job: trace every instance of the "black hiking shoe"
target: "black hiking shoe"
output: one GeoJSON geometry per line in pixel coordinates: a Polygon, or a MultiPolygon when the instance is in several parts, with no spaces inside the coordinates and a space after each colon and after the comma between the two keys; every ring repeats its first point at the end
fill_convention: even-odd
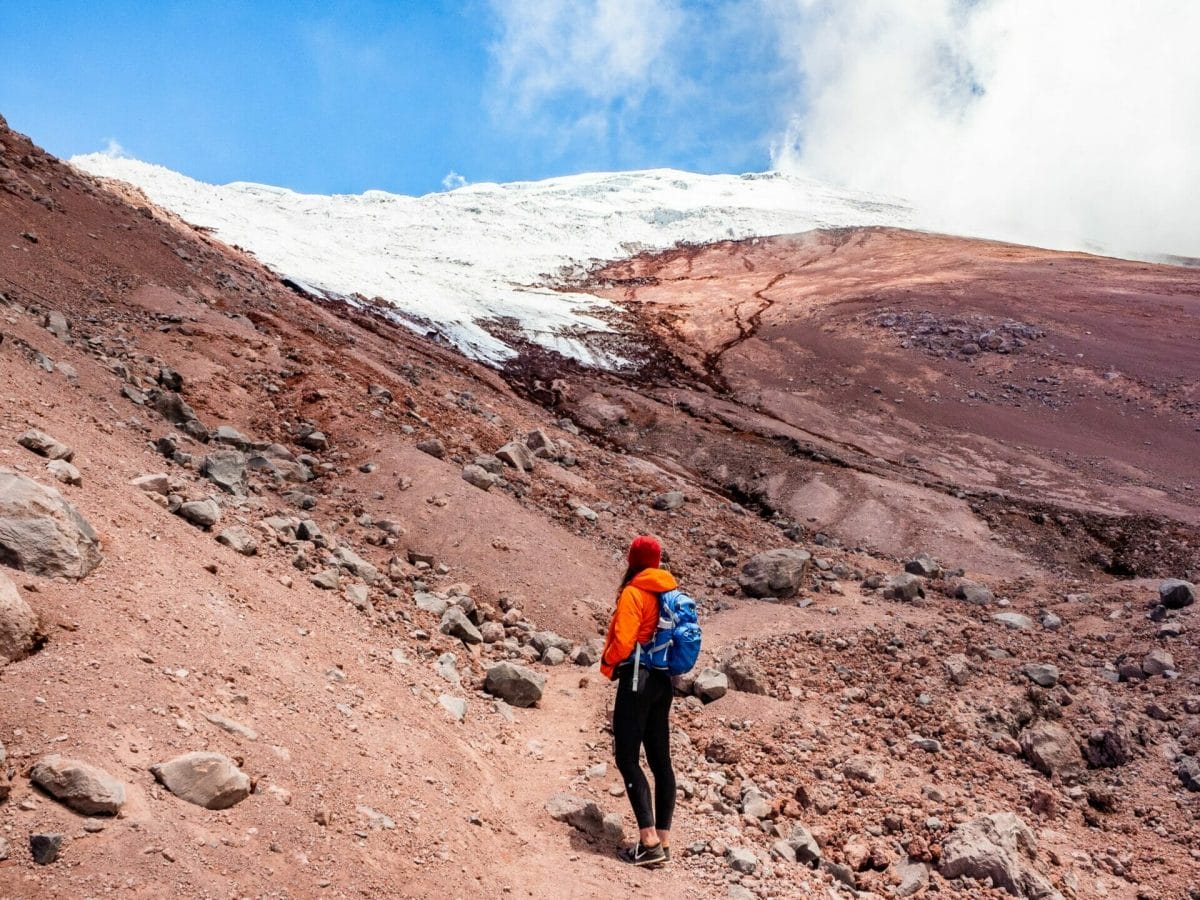
{"type": "Polygon", "coordinates": [[[663,846],[661,844],[664,855],[664,862],[671,862],[671,850],[669,846],[663,846]]]}
{"type": "Polygon", "coordinates": [[[639,842],[621,851],[618,855],[623,861],[636,866],[650,866],[664,864],[668,858],[661,844],[650,847],[646,847],[639,842]]]}

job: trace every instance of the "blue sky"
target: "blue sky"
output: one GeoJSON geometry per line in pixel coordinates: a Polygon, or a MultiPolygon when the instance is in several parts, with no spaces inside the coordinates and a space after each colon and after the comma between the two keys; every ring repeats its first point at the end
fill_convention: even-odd
{"type": "Polygon", "coordinates": [[[768,89],[776,66],[774,46],[737,16],[738,2],[634,3],[612,0],[427,0],[423,2],[76,2],[0,4],[0,115],[60,157],[103,149],[111,139],[132,155],[213,183],[245,179],[323,193],[384,189],[412,194],[438,190],[451,170],[474,182],[531,179],[582,171],[670,166],[704,172],[764,170],[769,164],[769,142],[779,116],[768,89]],[[665,34],[690,50],[667,61],[660,42],[665,34]],[[739,40],[736,53],[712,31],[739,40]]]}

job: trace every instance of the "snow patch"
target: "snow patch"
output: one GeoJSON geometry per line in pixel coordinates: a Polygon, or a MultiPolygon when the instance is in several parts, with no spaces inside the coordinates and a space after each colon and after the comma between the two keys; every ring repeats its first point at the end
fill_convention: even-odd
{"type": "Polygon", "coordinates": [[[72,157],[71,164],[94,175],[123,180],[140,188],[153,202],[255,254],[260,261],[309,290],[382,298],[403,322],[418,331],[436,330],[468,356],[497,366],[514,355],[514,349],[487,329],[488,322],[513,322],[525,339],[591,365],[618,366],[624,361],[588,342],[588,336],[612,331],[603,314],[615,311],[613,305],[587,294],[550,289],[567,272],[644,251],[670,248],[681,242],[696,243],[800,232],[816,228],[873,225],[913,227],[911,209],[893,199],[841,190],[798,176],[781,174],[699,175],[669,169],[576,175],[535,182],[464,184],[446,192],[413,197],[372,190],[359,195],[304,195],[284,188],[241,182],[220,186],[203,183],[156,165],[107,153],[72,157]]]}

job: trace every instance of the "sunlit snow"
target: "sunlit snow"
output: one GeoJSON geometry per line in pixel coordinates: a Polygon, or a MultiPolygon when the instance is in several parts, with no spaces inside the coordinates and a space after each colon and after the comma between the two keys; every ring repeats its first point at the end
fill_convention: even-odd
{"type": "Polygon", "coordinates": [[[913,226],[910,209],[891,199],[842,191],[799,177],[779,174],[699,175],[672,170],[577,175],[536,182],[470,185],[417,198],[371,190],[359,195],[308,195],[255,183],[205,184],[161,167],[114,155],[96,154],[72,158],[71,163],[92,174],[124,180],[142,189],[150,199],[193,224],[210,228],[225,242],[242,246],[278,273],[326,291],[383,298],[411,328],[438,331],[466,354],[496,365],[513,356],[513,349],[484,326],[500,320],[514,324],[527,340],[598,366],[618,363],[587,336],[610,328],[598,315],[607,305],[593,296],[554,289],[566,271],[684,242],[697,243],[853,225],[913,226]]]}

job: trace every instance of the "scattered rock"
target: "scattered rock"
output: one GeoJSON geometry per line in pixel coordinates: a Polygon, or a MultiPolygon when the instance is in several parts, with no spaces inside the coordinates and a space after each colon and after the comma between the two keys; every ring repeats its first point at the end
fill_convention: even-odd
{"type": "Polygon", "coordinates": [[[721,669],[727,677],[729,686],[734,690],[749,693],[764,695],[768,693],[766,678],[761,667],[751,657],[739,654],[721,663],[721,669]]]}
{"type": "Polygon", "coordinates": [[[905,563],[905,572],[929,579],[941,577],[943,571],[941,565],[927,554],[921,554],[905,563]]]}
{"type": "Polygon", "coordinates": [[[663,511],[672,511],[680,508],[686,503],[686,498],[683,492],[677,491],[671,491],[655,496],[651,502],[651,506],[656,510],[663,511]]]}
{"type": "MultiPolygon", "coordinates": [[[[986,606],[994,603],[994,595],[990,589],[974,582],[964,580],[959,582],[955,589],[955,598],[973,605],[986,606]]],[[[1006,613],[1000,615],[1014,615],[1006,613]]]]}
{"type": "Polygon", "coordinates": [[[1048,776],[1065,769],[1079,766],[1081,759],[1079,744],[1075,736],[1062,725],[1056,722],[1040,721],[1024,729],[1018,737],[1022,752],[1029,763],[1039,771],[1048,776]]]}
{"type": "Polygon", "coordinates": [[[441,625],[442,633],[459,639],[468,644],[478,644],[482,642],[482,636],[479,630],[469,619],[460,606],[455,605],[447,608],[442,616],[441,625]]]}
{"type": "Polygon", "coordinates": [[[117,815],[125,801],[125,789],[123,784],[105,771],[88,763],[55,755],[42,757],[30,770],[30,780],[68,807],[85,815],[117,815]]]}
{"type": "Polygon", "coordinates": [[[1013,612],[1002,612],[993,615],[992,619],[996,622],[1009,628],[1016,630],[1028,630],[1032,628],[1033,622],[1029,617],[1019,613],[1013,612]]]}
{"type": "Polygon", "coordinates": [[[759,866],[759,860],[753,851],[747,848],[739,847],[730,847],[725,854],[730,868],[743,874],[751,875],[755,873],[759,866]]]}
{"type": "Polygon", "coordinates": [[[257,554],[258,548],[257,540],[250,531],[240,526],[234,526],[222,530],[217,537],[218,542],[244,556],[252,556],[257,554]]]}
{"type": "Polygon", "coordinates": [[[229,756],[213,752],[197,751],[177,757],[167,762],[151,766],[150,770],[156,779],[174,794],[184,800],[211,810],[227,809],[249,797],[251,786],[250,779],[229,756]]]}
{"type": "Polygon", "coordinates": [[[64,835],[56,832],[43,832],[30,834],[30,851],[34,862],[39,865],[50,865],[58,859],[63,845],[64,835]]]}
{"type": "Polygon", "coordinates": [[[534,468],[534,456],[528,447],[524,443],[514,442],[507,443],[493,454],[507,465],[519,471],[532,472],[534,468]]]}
{"type": "Polygon", "coordinates": [[[1180,609],[1192,605],[1196,598],[1196,587],[1189,582],[1179,579],[1167,579],[1160,584],[1159,589],[1160,603],[1168,609],[1180,609]]]}
{"type": "Polygon", "coordinates": [[[1187,790],[1194,792],[1200,792],[1200,757],[1181,755],[1177,763],[1176,774],[1187,790]]]}
{"type": "Polygon", "coordinates": [[[971,672],[970,663],[966,656],[962,654],[952,654],[943,661],[943,666],[951,682],[960,686],[966,684],[970,677],[971,672]]]}
{"type": "Polygon", "coordinates": [[[948,879],[964,877],[980,881],[991,879],[992,884],[1015,896],[1032,900],[1061,900],[1061,896],[1044,876],[1030,865],[1036,858],[1036,846],[1034,834],[1020,818],[1011,813],[995,813],[982,816],[957,827],[944,842],[938,868],[941,875],[948,879]]]}
{"type": "Polygon", "coordinates": [[[883,598],[904,601],[911,601],[925,597],[924,586],[920,577],[906,572],[892,577],[884,587],[882,593],[883,598]]]}
{"type": "Polygon", "coordinates": [[[50,461],[47,465],[47,469],[55,478],[59,482],[72,486],[82,486],[82,475],[78,468],[66,461],[61,459],[56,459],[50,461]]]}
{"type": "Polygon", "coordinates": [[[88,522],[56,490],[18,474],[0,470],[0,564],[45,577],[59,576],[77,580],[89,574],[102,560],[98,537],[88,522]]]}
{"type": "Polygon", "coordinates": [[[449,713],[455,721],[462,722],[465,718],[467,707],[467,703],[465,699],[446,694],[441,694],[438,699],[439,705],[449,713]]]}
{"type": "Polygon", "coordinates": [[[169,477],[165,474],[159,473],[140,476],[132,480],[130,483],[141,491],[147,493],[154,493],[166,496],[170,493],[169,482],[169,477]]]}
{"type": "Polygon", "coordinates": [[[544,807],[554,820],[564,822],[592,837],[603,837],[606,831],[605,815],[596,803],[567,793],[554,794],[547,801],[544,807]]]}
{"type": "Polygon", "coordinates": [[[201,465],[200,473],[225,492],[238,496],[244,496],[246,492],[245,471],[248,458],[238,450],[218,450],[205,456],[201,465]]]}
{"type": "Polygon", "coordinates": [[[729,686],[729,679],[725,673],[712,668],[707,667],[702,669],[696,675],[693,685],[693,692],[705,703],[709,703],[721,698],[727,693],[729,686]]]}
{"type": "Polygon", "coordinates": [[[39,455],[52,460],[61,460],[69,462],[73,459],[74,453],[73,449],[40,430],[30,429],[18,437],[17,442],[23,447],[39,455]]]}
{"type": "Polygon", "coordinates": [[[489,472],[480,466],[473,464],[467,464],[462,471],[462,476],[463,480],[476,487],[484,491],[489,491],[499,480],[498,476],[489,472]]]}
{"type": "Polygon", "coordinates": [[[189,501],[181,504],[178,510],[178,515],[193,525],[206,529],[210,528],[220,520],[220,507],[214,499],[207,498],[199,501],[189,501]]]}
{"type": "Polygon", "coordinates": [[[516,707],[531,707],[541,699],[545,685],[545,678],[532,670],[506,661],[492,665],[487,669],[484,690],[516,707]]]}
{"type": "Polygon", "coordinates": [[[446,455],[446,449],[442,441],[437,438],[430,438],[421,441],[416,444],[417,449],[437,459],[444,459],[446,455]]]}
{"type": "Polygon", "coordinates": [[[1122,728],[1112,727],[1093,731],[1089,736],[1082,752],[1091,768],[1115,768],[1129,763],[1133,757],[1130,739],[1122,728]]]}
{"type": "Polygon", "coordinates": [[[249,726],[220,714],[214,713],[206,713],[205,717],[210,723],[227,732],[251,741],[257,741],[258,733],[249,726]]]}
{"type": "Polygon", "coordinates": [[[794,548],[780,548],[762,552],[754,556],[744,565],[738,580],[740,588],[750,597],[763,598],[789,598],[794,596],[802,586],[811,558],[808,552],[794,548]]]}
{"type": "MultiPolygon", "coordinates": [[[[0,571],[0,667],[25,657],[36,650],[42,638],[38,624],[37,616],[20,595],[16,586],[4,573],[0,571]]],[[[0,747],[0,762],[4,759],[2,747],[0,747]]]]}
{"type": "Polygon", "coordinates": [[[1058,684],[1060,673],[1055,665],[1043,663],[1031,663],[1024,665],[1021,669],[1022,674],[1034,683],[1043,688],[1051,688],[1058,684]]]}
{"type": "Polygon", "coordinates": [[[337,569],[330,568],[322,571],[314,575],[309,578],[310,583],[319,589],[324,590],[337,590],[340,586],[340,575],[337,569]]]}
{"type": "Polygon", "coordinates": [[[929,868],[926,864],[911,858],[896,862],[891,871],[896,883],[893,893],[899,897],[908,897],[917,894],[929,884],[929,868]]]}
{"type": "Polygon", "coordinates": [[[796,862],[815,868],[820,864],[822,857],[819,845],[809,830],[803,824],[795,824],[792,829],[787,841],[794,854],[796,862]]]}
{"type": "Polygon", "coordinates": [[[1175,662],[1172,654],[1167,650],[1160,648],[1155,648],[1145,655],[1141,664],[1141,669],[1147,676],[1152,677],[1175,671],[1175,662]]]}

